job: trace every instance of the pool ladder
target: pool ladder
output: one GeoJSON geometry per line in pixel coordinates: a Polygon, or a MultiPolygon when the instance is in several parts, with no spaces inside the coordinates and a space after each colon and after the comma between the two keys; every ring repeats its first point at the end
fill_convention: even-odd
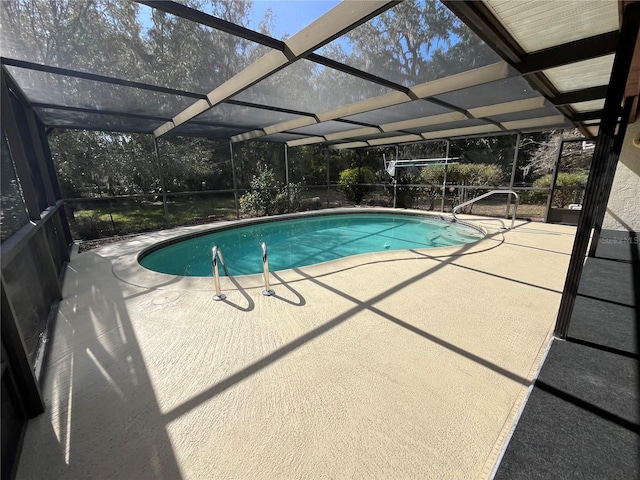
{"type": "Polygon", "coordinates": [[[474,198],[468,201],[458,205],[452,210],[452,216],[454,221],[457,221],[456,212],[460,209],[471,204],[495,194],[503,194],[512,195],[515,197],[515,201],[511,224],[511,227],[508,229],[513,229],[516,217],[516,214],[519,203],[519,199],[518,195],[515,191],[511,190],[493,190],[474,198]]]}
{"type": "Polygon", "coordinates": [[[221,292],[219,275],[218,260],[222,265],[226,275],[229,276],[229,274],[221,252],[217,245],[212,248],[212,267],[214,280],[214,284],[216,293],[213,297],[213,301],[220,301],[226,299],[226,295],[221,292]]]}
{"type": "Polygon", "coordinates": [[[263,273],[265,285],[265,289],[261,292],[265,296],[271,296],[275,294],[274,290],[270,288],[269,275],[269,270],[267,245],[264,241],[261,245],[262,251],[263,273]]]}
{"type": "MultiPolygon", "coordinates": [[[[221,292],[218,263],[221,263],[227,277],[229,273],[221,251],[217,245],[212,247],[212,261],[211,259],[214,281],[214,285],[216,294],[212,297],[214,301],[221,301],[226,299],[226,295],[221,292]]],[[[264,241],[261,245],[262,251],[263,273],[265,285],[265,289],[261,293],[265,296],[271,296],[275,295],[274,290],[270,288],[269,275],[268,252],[266,243],[264,241]]]]}

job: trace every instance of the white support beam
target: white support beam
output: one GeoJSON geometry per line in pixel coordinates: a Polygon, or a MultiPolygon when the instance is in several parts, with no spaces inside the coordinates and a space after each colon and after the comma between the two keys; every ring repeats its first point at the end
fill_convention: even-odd
{"type": "Polygon", "coordinates": [[[287,147],[292,147],[312,144],[321,143],[327,140],[323,137],[313,136],[315,137],[307,137],[286,142],[287,147]]]}
{"type": "Polygon", "coordinates": [[[360,148],[367,147],[370,145],[366,142],[347,142],[349,143],[344,143],[340,144],[332,145],[327,148],[330,150],[336,150],[345,149],[360,148]]]}
{"type": "Polygon", "coordinates": [[[494,116],[503,114],[514,113],[542,108],[544,108],[545,98],[541,96],[528,99],[514,101],[497,104],[474,108],[468,110],[471,115],[477,118],[494,116]]]}
{"type": "Polygon", "coordinates": [[[557,115],[555,116],[549,116],[509,122],[503,122],[502,125],[509,130],[519,130],[533,128],[557,126],[564,125],[567,121],[565,117],[561,115],[557,115]]]}
{"type": "Polygon", "coordinates": [[[417,98],[425,98],[479,85],[507,78],[510,74],[507,62],[499,62],[494,64],[442,78],[429,82],[411,87],[410,90],[417,98]]]}
{"type": "Polygon", "coordinates": [[[418,118],[390,123],[381,125],[380,127],[384,132],[388,132],[408,129],[413,128],[418,128],[432,125],[449,123],[459,121],[466,120],[467,118],[463,113],[457,112],[450,112],[452,113],[447,113],[418,118]]]}
{"type": "Polygon", "coordinates": [[[377,146],[396,143],[407,143],[417,141],[422,141],[422,136],[415,134],[410,134],[406,135],[403,135],[391,137],[381,138],[369,140],[367,143],[371,146],[377,146]]]}
{"type": "Polygon", "coordinates": [[[486,124],[488,125],[483,125],[468,127],[427,132],[421,134],[422,138],[426,140],[435,139],[443,139],[455,137],[473,135],[485,133],[501,132],[501,128],[493,124],[486,124]]]}

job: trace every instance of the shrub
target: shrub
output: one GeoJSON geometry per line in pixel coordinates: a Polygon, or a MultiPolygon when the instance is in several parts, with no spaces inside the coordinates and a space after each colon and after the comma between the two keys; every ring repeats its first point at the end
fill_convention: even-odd
{"type": "Polygon", "coordinates": [[[371,189],[371,187],[363,184],[369,184],[375,182],[375,174],[369,167],[356,167],[347,169],[341,171],[339,177],[339,183],[347,199],[357,204],[361,202],[363,198],[371,189]]]}
{"type": "MultiPolygon", "coordinates": [[[[586,172],[559,172],[557,178],[556,183],[556,187],[569,187],[566,189],[556,189],[553,198],[553,204],[558,208],[563,208],[567,205],[575,201],[579,201],[577,194],[586,184],[588,176],[586,172]]],[[[548,174],[534,181],[533,187],[551,188],[552,175],[548,174]]]]}
{"type": "Polygon", "coordinates": [[[256,215],[269,215],[290,212],[299,210],[301,202],[301,197],[302,183],[291,183],[288,187],[276,179],[274,171],[266,165],[258,166],[258,173],[254,175],[251,181],[251,190],[243,195],[239,200],[241,212],[245,214],[256,215]]]}

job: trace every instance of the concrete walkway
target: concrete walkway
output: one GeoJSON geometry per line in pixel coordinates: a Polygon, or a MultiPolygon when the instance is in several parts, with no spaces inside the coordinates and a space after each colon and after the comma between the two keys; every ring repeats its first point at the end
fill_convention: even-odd
{"type": "Polygon", "coordinates": [[[67,273],[43,390],[49,409],[29,424],[17,478],[180,479],[375,478],[476,479],[489,477],[547,348],[553,328],[575,231],[574,227],[518,222],[515,229],[501,234],[499,221],[475,218],[490,234],[473,246],[362,255],[320,265],[272,274],[275,297],[262,297],[259,278],[222,279],[227,301],[214,303],[212,278],[193,280],[146,272],[134,260],[139,250],[161,238],[205,228],[201,226],[146,235],[72,256],[67,273]]]}

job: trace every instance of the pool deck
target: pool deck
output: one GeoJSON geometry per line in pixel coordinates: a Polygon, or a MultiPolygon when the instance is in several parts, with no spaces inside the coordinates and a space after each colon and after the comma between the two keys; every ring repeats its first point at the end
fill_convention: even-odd
{"type": "Polygon", "coordinates": [[[214,302],[212,279],[181,278],[145,271],[136,262],[137,253],[160,239],[204,229],[212,225],[167,230],[71,255],[42,388],[48,411],[29,423],[17,479],[54,478],[153,479],[403,478],[489,479],[549,346],[575,232],[574,227],[517,221],[514,230],[501,231],[501,220],[463,216],[486,228],[488,236],[478,243],[438,249],[368,254],[272,274],[270,283],[277,295],[265,298],[260,275],[221,280],[226,301],[214,302]]]}

